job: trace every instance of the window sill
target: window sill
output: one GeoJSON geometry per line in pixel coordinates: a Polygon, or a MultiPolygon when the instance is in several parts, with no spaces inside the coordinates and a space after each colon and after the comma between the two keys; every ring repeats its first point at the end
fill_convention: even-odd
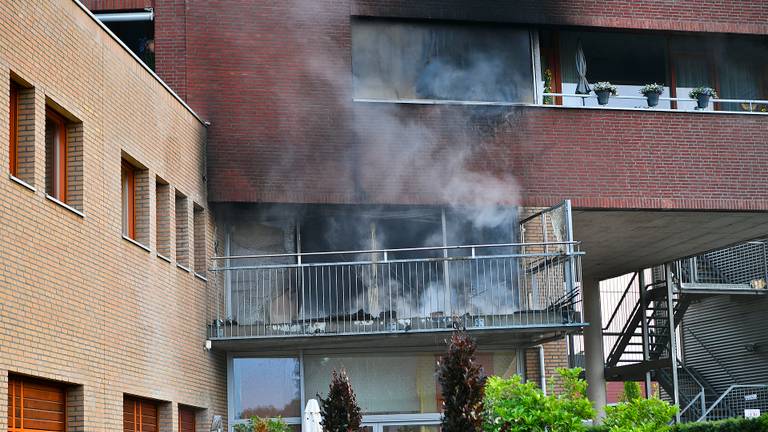
{"type": "Polygon", "coordinates": [[[180,269],[186,271],[187,273],[191,273],[192,272],[191,269],[179,263],[177,263],[176,266],[180,269]]]}
{"type": "Polygon", "coordinates": [[[561,105],[534,103],[492,102],[451,100],[409,99],[375,99],[353,98],[353,102],[358,103],[371,103],[405,105],[442,105],[486,107],[517,107],[515,106],[525,107],[566,109],[628,111],[661,112],[667,113],[702,114],[753,115],[764,116],[768,115],[768,112],[750,111],[703,110],[691,109],[682,109],[635,107],[595,106],[561,105]]]}
{"type": "Polygon", "coordinates": [[[36,188],[30,184],[21,179],[10,174],[9,175],[9,179],[14,182],[28,189],[33,192],[36,192],[36,188]]]}
{"type": "Polygon", "coordinates": [[[194,272],[195,277],[207,283],[208,280],[207,279],[205,276],[197,272],[194,272]]]}
{"type": "Polygon", "coordinates": [[[170,258],[163,255],[159,253],[156,253],[156,256],[161,259],[169,263],[171,263],[171,259],[170,258]]]}
{"type": "Polygon", "coordinates": [[[122,235],[122,238],[132,244],[139,247],[147,252],[151,252],[150,248],[139,242],[125,235],[122,235]]]}
{"type": "Polygon", "coordinates": [[[66,209],[82,218],[86,217],[85,216],[84,213],[69,205],[65,203],[50,195],[46,194],[46,198],[51,201],[66,209]]]}

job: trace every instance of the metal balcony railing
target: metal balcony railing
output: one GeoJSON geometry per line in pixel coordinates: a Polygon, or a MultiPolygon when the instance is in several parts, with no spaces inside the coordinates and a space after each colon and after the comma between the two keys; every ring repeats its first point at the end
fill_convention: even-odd
{"type": "Polygon", "coordinates": [[[708,407],[704,413],[698,420],[703,421],[721,420],[733,417],[743,417],[758,416],[768,411],[768,385],[761,385],[731,385],[712,405],[708,407]]]}
{"type": "Polygon", "coordinates": [[[581,321],[578,276],[581,253],[576,242],[517,243],[332,252],[216,257],[212,273],[219,281],[209,332],[212,339],[286,336],[366,334],[449,330],[457,325],[468,329],[521,328],[579,325],[581,321]]]}
{"type": "Polygon", "coordinates": [[[675,272],[678,277],[682,288],[715,288],[719,287],[737,290],[754,290],[765,291],[768,278],[768,244],[764,241],[752,241],[727,248],[721,249],[697,256],[678,261],[675,272]]]}
{"type": "Polygon", "coordinates": [[[703,109],[697,108],[697,100],[684,97],[659,97],[659,104],[654,107],[648,107],[644,96],[626,95],[611,96],[606,105],[598,105],[596,94],[543,93],[538,104],[575,107],[593,107],[627,109],[658,110],[671,110],[690,112],[705,112],[709,111],[746,113],[768,115],[768,100],[742,99],[730,99],[712,98],[707,108],[703,109]]]}

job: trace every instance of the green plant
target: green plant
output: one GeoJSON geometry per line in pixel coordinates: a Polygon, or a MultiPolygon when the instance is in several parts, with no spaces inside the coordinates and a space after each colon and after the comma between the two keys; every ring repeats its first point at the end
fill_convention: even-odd
{"type": "Polygon", "coordinates": [[[740,418],[729,419],[720,421],[691,423],[680,424],[676,425],[672,428],[672,432],[764,432],[768,431],[768,414],[765,414],[758,418],[752,418],[748,419],[740,418]]]}
{"type": "MultiPolygon", "coordinates": [[[[553,75],[551,69],[547,68],[544,72],[544,93],[552,93],[552,85],[553,75]]],[[[553,104],[554,100],[552,96],[545,96],[543,102],[545,105],[549,105],[553,104]]]]}
{"type": "Polygon", "coordinates": [[[483,421],[482,417],[485,379],[480,368],[475,359],[476,344],[474,340],[464,332],[458,331],[453,333],[448,344],[448,351],[441,358],[437,366],[437,377],[440,384],[443,402],[442,432],[478,432],[482,430],[483,421]]]}
{"type": "Polygon", "coordinates": [[[662,94],[664,90],[664,86],[660,84],[654,83],[652,84],[647,84],[642,87],[639,91],[639,93],[643,94],[645,97],[646,95],[655,93],[656,94],[662,94]]]}
{"type": "Polygon", "coordinates": [[[267,419],[256,416],[249,419],[246,423],[235,424],[233,428],[235,432],[290,432],[291,430],[287,424],[279,417],[275,419],[267,419]]]}
{"type": "Polygon", "coordinates": [[[606,417],[604,423],[608,428],[610,432],[665,432],[670,430],[669,423],[675,415],[678,408],[656,397],[647,399],[639,398],[634,399],[611,406],[606,406],[606,417]]]}
{"type": "Polygon", "coordinates": [[[579,377],[582,369],[575,369],[558,369],[558,379],[563,389],[563,393],[548,396],[533,382],[523,383],[519,376],[514,376],[509,379],[490,377],[486,386],[484,431],[489,432],[567,432],[584,430],[583,421],[594,417],[595,412],[585,394],[587,383],[579,377]]]}
{"type": "Polygon", "coordinates": [[[355,395],[348,377],[344,369],[339,372],[333,370],[328,396],[324,399],[318,395],[322,420],[323,430],[329,432],[355,432],[359,431],[362,420],[361,411],[357,404],[355,395]]]}
{"type": "Polygon", "coordinates": [[[637,382],[632,381],[628,381],[623,383],[623,392],[620,398],[620,402],[627,402],[643,398],[640,386],[637,382]]]}
{"type": "Polygon", "coordinates": [[[617,87],[609,82],[599,82],[595,84],[594,84],[592,89],[596,93],[604,91],[606,91],[610,92],[610,94],[614,96],[618,95],[618,92],[617,87]]]}
{"type": "Polygon", "coordinates": [[[689,93],[689,98],[695,99],[702,95],[708,96],[712,97],[717,98],[717,93],[713,88],[707,87],[698,87],[693,89],[689,93]]]}

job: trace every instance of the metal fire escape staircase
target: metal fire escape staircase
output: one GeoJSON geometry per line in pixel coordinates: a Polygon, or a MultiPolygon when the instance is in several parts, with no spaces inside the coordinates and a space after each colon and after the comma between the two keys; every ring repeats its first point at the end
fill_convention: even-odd
{"type": "MultiPolygon", "coordinates": [[[[761,271],[762,279],[745,278],[743,273],[734,278],[733,271],[734,263],[727,260],[720,251],[683,260],[665,266],[659,271],[652,272],[657,280],[647,285],[644,280],[647,271],[636,272],[602,331],[610,351],[606,359],[606,379],[613,381],[656,381],[663,391],[662,395],[679,404],[680,408],[679,421],[695,421],[706,417],[708,407],[716,401],[721,402],[718,393],[698,372],[684,365],[677,355],[677,339],[676,330],[692,302],[714,295],[754,294],[765,294],[765,273],[761,271]]],[[[728,406],[719,406],[719,410],[729,411],[728,406]]],[[[764,261],[758,265],[766,268],[764,261]]]]}

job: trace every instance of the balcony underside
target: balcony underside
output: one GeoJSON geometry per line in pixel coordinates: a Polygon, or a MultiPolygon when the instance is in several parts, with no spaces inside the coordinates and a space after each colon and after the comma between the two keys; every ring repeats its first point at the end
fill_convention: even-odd
{"type": "MultiPolygon", "coordinates": [[[[376,333],[348,334],[321,333],[313,334],[280,335],[252,337],[247,336],[212,338],[213,349],[231,352],[264,351],[283,351],[337,349],[372,350],[396,348],[401,349],[442,349],[452,329],[448,327],[405,331],[404,330],[376,333]]],[[[484,349],[492,347],[505,348],[527,347],[548,341],[561,338],[565,335],[579,331],[588,324],[582,323],[534,325],[512,327],[480,328],[469,328],[468,331],[484,349]]]]}
{"type": "Polygon", "coordinates": [[[665,262],[710,251],[744,241],[762,237],[768,234],[768,213],[762,212],[656,211],[628,210],[617,211],[592,210],[574,210],[574,230],[576,237],[582,241],[582,247],[587,252],[582,261],[583,274],[588,278],[604,279],[632,272],[665,262]]]}

